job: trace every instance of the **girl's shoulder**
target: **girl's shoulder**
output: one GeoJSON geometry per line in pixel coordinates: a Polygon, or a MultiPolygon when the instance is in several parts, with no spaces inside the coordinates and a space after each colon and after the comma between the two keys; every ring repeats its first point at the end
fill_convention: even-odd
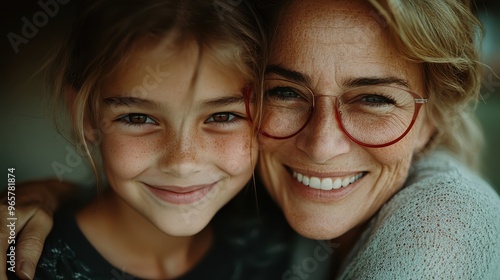
{"type": "Polygon", "coordinates": [[[127,280],[125,273],[114,267],[102,257],[86,238],[78,226],[75,218],[74,209],[62,209],[54,216],[54,226],[45,243],[42,255],[36,268],[35,279],[76,279],[80,280],[95,279],[110,279],[120,277],[127,280]]]}
{"type": "Polygon", "coordinates": [[[450,278],[487,279],[500,274],[500,198],[493,188],[478,176],[474,174],[445,152],[436,152],[414,164],[405,187],[386,203],[372,219],[352,253],[344,273],[347,279],[368,276],[391,275],[397,278],[406,275],[413,275],[417,278],[436,277],[440,279],[450,278]]]}

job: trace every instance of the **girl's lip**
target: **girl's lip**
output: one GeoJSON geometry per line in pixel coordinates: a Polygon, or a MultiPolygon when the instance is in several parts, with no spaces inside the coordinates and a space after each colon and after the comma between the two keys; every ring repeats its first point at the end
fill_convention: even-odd
{"type": "Polygon", "coordinates": [[[166,186],[159,186],[147,184],[145,184],[149,187],[160,190],[173,192],[180,193],[186,193],[198,190],[209,187],[215,184],[216,183],[213,183],[209,184],[205,184],[186,186],[176,186],[172,185],[166,186]]]}
{"type": "Polygon", "coordinates": [[[196,202],[204,198],[216,185],[216,183],[211,183],[213,184],[197,185],[183,187],[177,186],[153,186],[145,184],[148,190],[156,197],[163,201],[174,204],[188,204],[196,202]]]}

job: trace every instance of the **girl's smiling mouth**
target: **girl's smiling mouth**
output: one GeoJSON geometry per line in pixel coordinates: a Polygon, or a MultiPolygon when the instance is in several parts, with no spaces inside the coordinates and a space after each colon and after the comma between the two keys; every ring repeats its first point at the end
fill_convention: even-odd
{"type": "Polygon", "coordinates": [[[183,187],[175,186],[163,186],[159,187],[146,184],[148,190],[155,196],[161,200],[169,203],[176,204],[188,204],[193,203],[202,199],[217,185],[217,182],[211,184],[190,186],[183,187]]]}

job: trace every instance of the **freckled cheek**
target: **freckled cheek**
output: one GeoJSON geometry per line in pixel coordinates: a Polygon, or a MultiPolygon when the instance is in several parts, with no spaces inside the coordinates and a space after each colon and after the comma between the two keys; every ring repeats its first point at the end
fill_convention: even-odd
{"type": "Polygon", "coordinates": [[[225,170],[229,174],[234,176],[246,173],[250,176],[256,161],[258,151],[257,146],[257,140],[255,139],[252,141],[250,133],[241,133],[237,134],[233,134],[222,137],[218,137],[212,142],[213,150],[213,157],[217,159],[217,164],[220,168],[225,170]]]}
{"type": "Polygon", "coordinates": [[[155,154],[155,146],[153,141],[149,141],[138,137],[130,137],[110,135],[111,136],[104,137],[101,148],[101,152],[103,157],[103,164],[109,176],[132,177],[143,171],[154,163],[155,154]]]}

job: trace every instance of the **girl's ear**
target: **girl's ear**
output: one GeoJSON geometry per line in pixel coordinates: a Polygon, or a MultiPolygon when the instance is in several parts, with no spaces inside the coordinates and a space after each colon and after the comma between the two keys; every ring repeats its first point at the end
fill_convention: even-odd
{"type": "MultiPolygon", "coordinates": [[[[73,86],[67,86],[66,91],[66,96],[67,108],[68,108],[72,123],[77,124],[81,121],[78,115],[77,92],[73,86]]],[[[83,119],[83,127],[85,139],[90,142],[93,143],[97,141],[98,136],[96,128],[94,127],[90,118],[88,114],[84,114],[83,119]]],[[[79,127],[78,125],[74,127],[79,127]]]]}

